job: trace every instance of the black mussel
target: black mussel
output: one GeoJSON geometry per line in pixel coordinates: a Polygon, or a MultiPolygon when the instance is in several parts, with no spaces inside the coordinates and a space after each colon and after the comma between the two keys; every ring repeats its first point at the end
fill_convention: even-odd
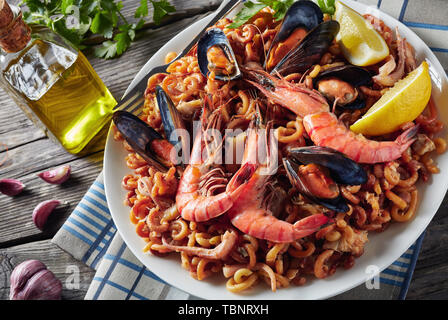
{"type": "Polygon", "coordinates": [[[280,28],[273,40],[267,54],[267,60],[264,67],[268,72],[274,68],[281,59],[303,39],[309,31],[317,27],[323,20],[323,14],[318,5],[311,1],[304,0],[293,3],[286,13],[280,28]]]}
{"type": "Polygon", "coordinates": [[[338,151],[327,147],[311,146],[301,147],[291,148],[287,151],[288,155],[288,158],[292,158],[301,163],[306,164],[317,164],[328,168],[331,177],[337,184],[352,185],[360,185],[367,182],[367,172],[357,163],[338,151]]]}
{"type": "Polygon", "coordinates": [[[316,89],[331,103],[336,102],[336,105],[344,108],[351,109],[363,108],[365,105],[364,101],[359,97],[359,92],[357,88],[353,86],[349,83],[335,77],[327,77],[316,82],[316,89]]]}
{"type": "Polygon", "coordinates": [[[133,149],[137,153],[147,162],[158,170],[165,172],[169,166],[178,163],[174,156],[173,150],[174,146],[166,140],[156,131],[145,122],[131,113],[126,111],[116,111],[113,115],[113,120],[116,127],[126,141],[133,149]]]}
{"type": "Polygon", "coordinates": [[[155,88],[157,105],[160,113],[164,131],[167,139],[172,145],[176,147],[178,151],[182,151],[182,155],[187,155],[190,149],[189,138],[189,134],[182,116],[167,93],[158,85],[155,88]]]}
{"type": "Polygon", "coordinates": [[[221,29],[217,28],[212,28],[207,31],[200,39],[198,42],[197,51],[197,57],[200,70],[203,75],[207,77],[210,72],[215,72],[215,79],[226,81],[233,80],[241,77],[241,73],[233,51],[227,37],[221,29]]]}
{"type": "Polygon", "coordinates": [[[325,168],[319,165],[313,164],[302,165],[293,158],[284,158],[283,162],[286,172],[291,184],[304,196],[310,200],[327,208],[339,212],[347,212],[349,209],[345,199],[341,196],[339,187],[333,180],[329,178],[325,168]]]}
{"type": "Polygon", "coordinates": [[[363,86],[368,86],[372,85],[372,77],[369,71],[353,65],[342,65],[344,66],[339,66],[328,69],[320,73],[313,81],[315,88],[319,91],[331,102],[333,102],[337,99],[337,105],[345,109],[350,109],[352,110],[364,108],[366,104],[364,100],[359,95],[358,87],[363,86]]]}
{"type": "Polygon", "coordinates": [[[322,56],[328,49],[332,43],[336,35],[339,31],[340,26],[338,22],[333,20],[330,20],[322,23],[308,33],[303,40],[282,59],[271,72],[271,74],[284,74],[298,72],[300,73],[305,71],[315,64],[319,62],[322,56]]]}
{"type": "Polygon", "coordinates": [[[317,77],[313,79],[315,83],[316,82],[329,77],[334,77],[346,82],[347,82],[356,87],[364,86],[368,86],[372,85],[373,81],[372,80],[372,76],[369,71],[363,68],[357,66],[351,65],[341,65],[343,66],[338,66],[327,69],[319,73],[317,77]]]}

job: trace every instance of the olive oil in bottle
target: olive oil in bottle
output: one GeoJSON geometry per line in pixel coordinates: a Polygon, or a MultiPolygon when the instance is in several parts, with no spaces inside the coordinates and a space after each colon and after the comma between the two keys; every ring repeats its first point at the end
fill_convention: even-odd
{"type": "MultiPolygon", "coordinates": [[[[35,27],[31,29],[23,22],[20,10],[12,5],[13,20],[5,27],[1,28],[4,15],[0,13],[0,45],[3,49],[0,61],[3,87],[7,90],[22,109],[35,123],[48,132],[50,137],[58,140],[65,149],[72,153],[79,153],[105,124],[110,120],[116,101],[83,54],[73,48],[63,39],[46,27],[35,27]],[[11,42],[7,39],[11,35],[11,42]]],[[[5,11],[5,6],[0,8],[0,12],[5,11]]]]}

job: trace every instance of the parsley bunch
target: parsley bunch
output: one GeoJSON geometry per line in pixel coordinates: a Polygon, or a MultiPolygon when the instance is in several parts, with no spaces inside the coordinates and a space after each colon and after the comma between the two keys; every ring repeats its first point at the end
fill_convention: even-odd
{"type": "Polygon", "coordinates": [[[28,10],[24,10],[23,15],[27,23],[31,23],[44,25],[52,29],[72,43],[77,49],[85,49],[84,41],[91,35],[99,35],[106,39],[101,46],[97,47],[94,52],[96,56],[107,59],[119,56],[128,49],[135,37],[136,31],[142,28],[149,13],[148,6],[150,4],[154,7],[153,20],[156,25],[160,24],[163,17],[176,9],[166,0],[140,0],[140,6],[136,9],[135,18],[140,18],[137,23],[129,23],[122,13],[123,5],[123,1],[105,0],[22,0],[21,5],[26,5],[28,10]]]}

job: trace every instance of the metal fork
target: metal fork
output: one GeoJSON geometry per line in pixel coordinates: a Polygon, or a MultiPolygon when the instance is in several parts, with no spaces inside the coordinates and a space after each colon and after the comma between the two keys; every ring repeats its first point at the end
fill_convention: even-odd
{"type": "Polygon", "coordinates": [[[148,80],[153,74],[159,73],[166,72],[166,68],[171,64],[182,57],[186,55],[190,50],[199,40],[205,30],[216,23],[220,19],[227,15],[238,5],[245,0],[231,0],[226,4],[216,13],[214,17],[194,39],[185,48],[174,60],[167,64],[155,67],[151,70],[134,86],[130,92],[123,96],[121,100],[114,108],[114,110],[124,110],[129,112],[134,113],[141,107],[144,102],[144,98],[143,94],[146,89],[148,80]]]}

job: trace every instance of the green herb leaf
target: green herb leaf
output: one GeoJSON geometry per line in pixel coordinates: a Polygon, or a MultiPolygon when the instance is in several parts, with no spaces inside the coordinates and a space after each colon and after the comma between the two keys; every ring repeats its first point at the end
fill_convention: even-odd
{"type": "Polygon", "coordinates": [[[123,30],[125,31],[119,33],[115,35],[114,40],[116,41],[117,45],[117,54],[118,56],[122,54],[123,52],[127,50],[131,43],[131,42],[135,36],[135,32],[134,34],[132,30],[123,30]]]}
{"type": "Polygon", "coordinates": [[[134,17],[136,18],[145,17],[148,15],[148,1],[146,0],[140,0],[140,5],[136,10],[134,17]]]}
{"type": "Polygon", "coordinates": [[[94,52],[95,56],[99,57],[100,58],[109,59],[115,57],[117,53],[117,43],[112,41],[104,41],[100,47],[95,48],[94,52]]]}
{"type": "Polygon", "coordinates": [[[117,3],[114,2],[116,1],[110,0],[99,0],[101,9],[110,12],[116,12],[120,10],[118,7],[121,1],[117,3]]]}
{"type": "Polygon", "coordinates": [[[313,0],[321,9],[323,13],[327,13],[328,14],[333,15],[335,11],[335,0],[313,0]]]}
{"type": "Polygon", "coordinates": [[[138,30],[142,28],[145,22],[144,19],[140,19],[137,24],[134,24],[133,27],[134,30],[138,30]]]}
{"type": "Polygon", "coordinates": [[[44,3],[43,3],[39,0],[25,0],[21,3],[28,5],[27,6],[31,12],[44,12],[46,8],[44,3]]]}
{"type": "Polygon", "coordinates": [[[128,24],[120,25],[119,28],[120,32],[115,35],[113,39],[115,41],[107,41],[102,44],[102,46],[95,48],[94,52],[97,57],[108,59],[118,56],[122,55],[129,47],[131,43],[135,38],[135,31],[141,24],[142,19],[139,23],[130,25],[128,24]]]}
{"type": "Polygon", "coordinates": [[[259,11],[267,6],[266,4],[262,3],[255,3],[251,1],[244,2],[244,6],[241,10],[235,17],[233,23],[228,26],[228,28],[232,28],[231,29],[239,27],[245,23],[251,18],[256,15],[259,11]]]}
{"type": "Polygon", "coordinates": [[[74,0],[62,0],[61,3],[61,11],[64,15],[70,7],[74,5],[74,0]]]}
{"type": "Polygon", "coordinates": [[[75,30],[67,28],[64,20],[61,19],[53,23],[53,29],[59,34],[71,43],[74,47],[79,48],[81,47],[81,43],[83,38],[82,35],[75,30]]]}
{"type": "Polygon", "coordinates": [[[275,11],[273,18],[277,21],[282,19],[289,8],[294,2],[294,0],[260,0],[256,3],[249,1],[245,2],[244,6],[234,19],[234,22],[227,27],[230,28],[237,28],[239,27],[248,21],[253,17],[261,10],[266,7],[269,7],[275,11]]]}
{"type": "Polygon", "coordinates": [[[112,38],[113,34],[114,23],[110,20],[109,16],[105,13],[101,12],[98,12],[93,19],[91,25],[90,24],[90,29],[94,34],[98,34],[102,35],[106,38],[108,39],[112,38]]]}
{"type": "Polygon", "coordinates": [[[286,13],[289,8],[294,2],[294,0],[284,0],[282,1],[274,1],[274,2],[271,7],[275,12],[274,15],[274,19],[277,21],[283,19],[286,13]]]}
{"type": "Polygon", "coordinates": [[[155,24],[158,25],[161,23],[162,18],[171,12],[175,12],[175,8],[167,1],[166,0],[156,1],[151,0],[154,9],[153,18],[155,24]]]}

